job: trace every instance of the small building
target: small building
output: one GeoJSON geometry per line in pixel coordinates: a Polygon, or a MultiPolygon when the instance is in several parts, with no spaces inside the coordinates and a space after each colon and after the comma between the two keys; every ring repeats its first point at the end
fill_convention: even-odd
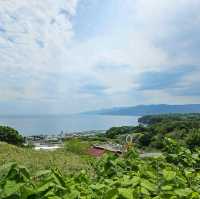
{"type": "Polygon", "coordinates": [[[92,147],[88,150],[88,153],[93,156],[98,157],[102,156],[106,151],[103,149],[92,147]]]}
{"type": "Polygon", "coordinates": [[[96,156],[100,156],[104,154],[106,152],[111,152],[115,154],[121,154],[123,150],[123,146],[118,144],[109,143],[105,143],[103,144],[95,144],[92,146],[93,147],[89,149],[89,154],[96,156]]]}
{"type": "Polygon", "coordinates": [[[39,149],[44,150],[42,149],[47,150],[54,150],[60,148],[64,147],[63,146],[63,142],[61,137],[59,136],[53,135],[49,136],[45,135],[40,135],[38,136],[30,136],[26,138],[26,143],[27,145],[31,145],[33,146],[35,150],[41,150],[39,149]]]}

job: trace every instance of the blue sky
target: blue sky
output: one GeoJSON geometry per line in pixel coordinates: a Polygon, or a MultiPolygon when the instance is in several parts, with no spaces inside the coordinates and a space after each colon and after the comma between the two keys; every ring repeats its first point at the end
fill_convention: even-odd
{"type": "Polygon", "coordinates": [[[78,112],[115,106],[128,106],[142,104],[149,104],[164,103],[173,104],[200,103],[200,94],[199,90],[200,76],[199,50],[200,46],[200,15],[199,10],[200,4],[199,0],[112,0],[31,0],[0,0],[0,7],[0,110],[1,114],[28,114],[67,113],[78,112]]]}

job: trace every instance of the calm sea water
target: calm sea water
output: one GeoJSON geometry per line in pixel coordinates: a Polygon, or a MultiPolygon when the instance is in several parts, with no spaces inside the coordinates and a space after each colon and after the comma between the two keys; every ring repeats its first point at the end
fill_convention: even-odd
{"type": "Polygon", "coordinates": [[[12,127],[16,129],[25,136],[31,135],[44,134],[57,134],[62,131],[68,133],[80,131],[99,130],[106,130],[114,126],[131,125],[135,126],[139,123],[137,121],[138,117],[132,116],[118,116],[96,115],[69,115],[67,116],[14,116],[0,117],[0,125],[7,125],[12,127]]]}

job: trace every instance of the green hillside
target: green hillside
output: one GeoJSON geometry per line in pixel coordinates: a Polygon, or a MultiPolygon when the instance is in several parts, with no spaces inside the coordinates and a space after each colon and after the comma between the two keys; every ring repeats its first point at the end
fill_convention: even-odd
{"type": "Polygon", "coordinates": [[[63,149],[59,149],[55,151],[35,151],[34,149],[30,148],[25,148],[19,147],[12,145],[6,143],[0,142],[0,165],[2,165],[6,163],[15,162],[18,164],[22,164],[27,167],[30,171],[32,173],[34,173],[42,169],[49,169],[53,167],[55,167],[61,170],[63,174],[68,174],[83,169],[88,169],[89,166],[87,164],[87,159],[81,156],[76,154],[69,151],[65,148],[63,149]]]}
{"type": "MultiPolygon", "coordinates": [[[[68,176],[63,176],[62,170],[56,168],[56,165],[50,169],[40,170],[34,174],[25,167],[14,164],[3,164],[0,169],[0,198],[3,199],[84,199],[200,199],[200,172],[199,168],[200,160],[200,149],[192,153],[189,149],[180,146],[174,141],[170,139],[164,139],[165,150],[162,156],[155,158],[140,159],[136,150],[130,151],[123,156],[106,155],[100,159],[93,162],[93,173],[88,173],[85,169],[68,176]]],[[[19,152],[21,155],[21,151],[17,151],[15,155],[19,152]]],[[[10,149],[10,146],[5,146],[10,149]]],[[[69,162],[73,164],[75,162],[69,162]]]]}
{"type": "Polygon", "coordinates": [[[108,130],[105,134],[75,138],[65,140],[64,148],[53,151],[36,151],[31,148],[15,146],[0,141],[0,198],[3,199],[200,199],[200,120],[200,116],[195,114],[173,115],[144,116],[140,120],[144,125],[133,127],[114,127],[108,130]],[[104,156],[96,158],[88,155],[88,150],[95,142],[102,142],[123,143],[123,140],[126,135],[132,135],[135,143],[120,155],[107,153],[104,156]],[[141,148],[148,152],[155,149],[161,152],[158,156],[145,156],[140,155],[141,148]]]}

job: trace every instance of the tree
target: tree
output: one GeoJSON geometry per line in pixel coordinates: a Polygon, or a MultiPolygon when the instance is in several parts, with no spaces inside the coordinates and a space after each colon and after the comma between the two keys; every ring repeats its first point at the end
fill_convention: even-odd
{"type": "Polygon", "coordinates": [[[139,143],[141,146],[145,146],[146,147],[147,145],[148,147],[151,142],[153,137],[153,133],[151,131],[149,132],[144,132],[143,134],[139,139],[139,143]]]}
{"type": "Polygon", "coordinates": [[[22,145],[24,142],[24,138],[20,135],[18,131],[10,127],[6,126],[0,126],[0,141],[6,142],[10,144],[18,145],[22,145]]]}
{"type": "Polygon", "coordinates": [[[128,134],[129,133],[136,128],[132,126],[123,126],[121,127],[113,127],[108,130],[107,130],[106,134],[105,134],[107,138],[115,139],[118,135],[128,134]]]}

